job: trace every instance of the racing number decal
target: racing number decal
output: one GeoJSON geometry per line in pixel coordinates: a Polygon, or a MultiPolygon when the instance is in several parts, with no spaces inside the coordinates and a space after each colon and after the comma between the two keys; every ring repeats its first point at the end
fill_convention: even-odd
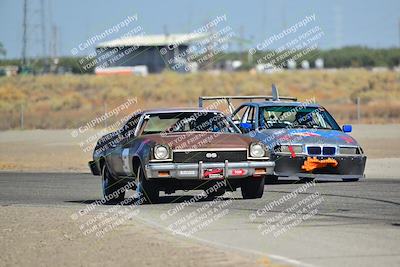
{"type": "Polygon", "coordinates": [[[126,148],[122,150],[122,164],[123,170],[126,174],[130,174],[131,173],[129,161],[129,148],[126,148]]]}
{"type": "MultiPolygon", "coordinates": [[[[122,160],[122,168],[124,173],[129,176],[130,175],[133,173],[133,168],[132,163],[129,159],[129,149],[131,148],[125,148],[121,150],[123,151],[122,152],[121,156],[122,160]]],[[[132,152],[134,155],[138,155],[138,153],[142,150],[146,143],[150,142],[150,140],[146,139],[140,145],[138,149],[132,148],[131,146],[132,152]]]]}

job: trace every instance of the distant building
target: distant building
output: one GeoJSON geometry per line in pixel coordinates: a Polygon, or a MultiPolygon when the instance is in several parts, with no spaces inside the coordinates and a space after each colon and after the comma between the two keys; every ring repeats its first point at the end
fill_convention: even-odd
{"type": "Polygon", "coordinates": [[[1,66],[0,69],[0,76],[14,76],[18,74],[18,70],[19,70],[18,66],[1,66]]]}
{"type": "Polygon", "coordinates": [[[154,73],[160,72],[168,68],[174,71],[186,71],[193,68],[193,64],[188,59],[190,52],[189,46],[206,38],[209,35],[203,34],[172,34],[170,35],[149,35],[135,36],[117,39],[101,43],[96,48],[96,73],[101,74],[108,73],[124,73],[141,69],[145,72],[154,73]]]}

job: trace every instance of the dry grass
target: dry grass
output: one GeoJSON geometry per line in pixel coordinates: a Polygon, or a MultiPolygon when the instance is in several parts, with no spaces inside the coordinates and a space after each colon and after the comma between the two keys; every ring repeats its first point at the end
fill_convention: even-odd
{"type": "Polygon", "coordinates": [[[91,120],[104,112],[104,105],[106,101],[109,110],[125,102],[129,98],[137,97],[138,103],[129,107],[123,114],[131,112],[139,108],[150,108],[184,106],[196,106],[199,95],[270,94],[270,86],[273,82],[279,86],[281,95],[294,95],[304,100],[313,97],[328,108],[340,122],[353,122],[356,118],[356,110],[355,101],[357,97],[361,97],[362,107],[362,123],[400,123],[400,73],[391,71],[383,72],[375,72],[359,69],[352,70],[324,71],[301,71],[277,73],[270,75],[242,73],[223,73],[218,75],[207,73],[189,74],[165,73],[146,77],[124,76],[114,76],[102,77],[87,75],[44,76],[31,76],[5,77],[0,79],[0,129],[19,128],[21,104],[24,106],[25,128],[72,128],[77,127],[91,120]]]}

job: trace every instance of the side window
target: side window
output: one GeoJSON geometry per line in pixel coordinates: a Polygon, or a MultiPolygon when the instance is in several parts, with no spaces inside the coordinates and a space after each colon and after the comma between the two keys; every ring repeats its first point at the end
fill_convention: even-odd
{"type": "Polygon", "coordinates": [[[247,124],[246,129],[246,130],[250,130],[255,129],[256,117],[256,110],[254,107],[250,107],[250,105],[245,112],[241,120],[241,123],[243,123],[247,124]]]}
{"type": "Polygon", "coordinates": [[[123,139],[133,137],[137,126],[139,121],[142,114],[138,114],[129,119],[119,131],[119,132],[123,139]]]}
{"type": "Polygon", "coordinates": [[[259,122],[260,128],[265,129],[263,128],[268,128],[268,120],[269,116],[268,115],[268,111],[264,108],[260,108],[259,111],[259,122]]]}
{"type": "Polygon", "coordinates": [[[237,111],[233,113],[232,118],[232,119],[235,123],[236,124],[240,123],[241,122],[242,122],[244,116],[248,108],[247,106],[244,106],[240,107],[237,111]]]}
{"type": "Polygon", "coordinates": [[[247,116],[246,121],[244,121],[242,122],[251,123],[253,126],[255,123],[255,108],[253,107],[249,107],[247,114],[247,116]]]}
{"type": "Polygon", "coordinates": [[[241,116],[241,121],[239,122],[243,123],[246,123],[247,121],[248,115],[249,117],[249,112],[250,108],[248,107],[246,107],[246,110],[244,112],[242,118],[241,116]]]}

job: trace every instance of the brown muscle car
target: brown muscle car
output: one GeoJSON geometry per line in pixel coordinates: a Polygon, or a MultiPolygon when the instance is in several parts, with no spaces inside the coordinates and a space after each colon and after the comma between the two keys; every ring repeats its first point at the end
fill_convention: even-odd
{"type": "Polygon", "coordinates": [[[270,153],[260,141],[243,135],[234,123],[222,113],[216,110],[198,109],[171,109],[163,110],[144,111],[133,115],[121,129],[103,136],[98,142],[93,154],[93,161],[88,162],[93,175],[101,175],[104,198],[108,201],[123,201],[125,193],[124,188],[130,181],[135,185],[131,186],[150,203],[156,203],[159,199],[159,192],[163,191],[168,194],[173,193],[177,190],[206,190],[212,188],[211,195],[216,196],[223,195],[226,190],[233,191],[240,187],[243,198],[260,198],[263,194],[265,175],[272,174],[275,164],[269,158],[270,153]],[[224,186],[216,187],[217,183],[224,186]]]}

